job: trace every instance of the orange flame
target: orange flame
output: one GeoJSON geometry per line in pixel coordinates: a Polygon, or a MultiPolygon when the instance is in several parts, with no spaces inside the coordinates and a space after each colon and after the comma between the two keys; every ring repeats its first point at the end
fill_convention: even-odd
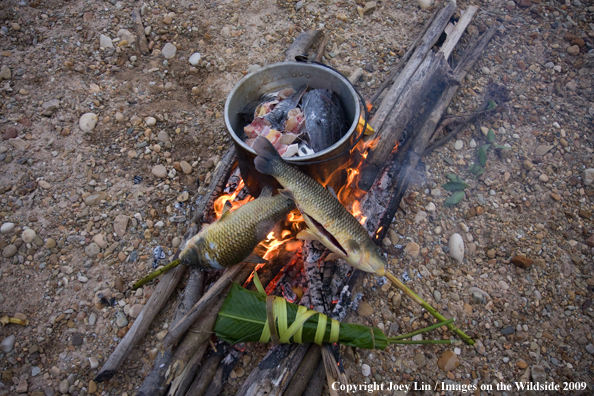
{"type": "Polygon", "coordinates": [[[217,220],[222,216],[225,204],[228,200],[232,206],[230,210],[232,211],[246,203],[254,199],[249,195],[245,198],[243,200],[235,201],[236,197],[243,188],[245,183],[241,179],[236,189],[233,193],[228,194],[224,194],[215,200],[213,207],[217,220]]]}

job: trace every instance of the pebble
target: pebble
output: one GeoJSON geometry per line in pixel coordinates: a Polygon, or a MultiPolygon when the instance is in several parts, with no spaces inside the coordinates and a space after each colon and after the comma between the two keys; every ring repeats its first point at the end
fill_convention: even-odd
{"type": "Polygon", "coordinates": [[[85,253],[87,257],[92,258],[96,257],[100,252],[100,246],[93,242],[91,243],[85,247],[85,253]]]}
{"type": "Polygon", "coordinates": [[[201,58],[201,54],[197,52],[191,55],[189,59],[189,63],[194,66],[197,66],[200,62],[201,58]]]}
{"type": "Polygon", "coordinates": [[[0,305],[4,303],[6,300],[4,296],[0,293],[0,305]]]}
{"type": "Polygon", "coordinates": [[[125,314],[121,311],[117,311],[116,314],[116,325],[120,328],[126,327],[128,323],[128,319],[127,319],[125,314]]]}
{"type": "Polygon", "coordinates": [[[0,81],[7,80],[11,79],[12,75],[11,69],[8,66],[4,65],[3,65],[0,70],[0,81]]]}
{"type": "Polygon", "coordinates": [[[421,210],[417,212],[417,213],[414,220],[417,225],[419,223],[426,219],[428,215],[427,212],[421,210]]]}
{"type": "Polygon", "coordinates": [[[459,151],[463,149],[464,145],[463,141],[457,139],[454,145],[454,149],[459,151]]]}
{"type": "Polygon", "coordinates": [[[3,234],[11,232],[15,227],[15,224],[10,222],[9,222],[2,224],[2,226],[0,228],[0,233],[4,233],[3,234]]]}
{"type": "Polygon", "coordinates": [[[444,371],[447,372],[451,371],[457,368],[460,364],[459,360],[457,356],[454,352],[450,350],[445,350],[447,351],[443,352],[437,363],[439,368],[444,371]]]}
{"type": "Polygon", "coordinates": [[[156,123],[156,119],[153,117],[150,116],[145,118],[145,122],[147,125],[148,126],[154,126],[156,123]]]}
{"type": "Polygon", "coordinates": [[[168,143],[170,142],[170,138],[166,131],[160,131],[157,136],[157,138],[160,142],[164,143],[168,143]]]}
{"type": "Polygon", "coordinates": [[[472,138],[469,144],[470,147],[472,148],[476,148],[477,146],[477,144],[475,140],[473,139],[472,138]]]}
{"type": "Polygon", "coordinates": [[[70,386],[68,379],[65,379],[60,382],[58,389],[61,394],[67,394],[69,390],[70,386]]]}
{"type": "Polygon", "coordinates": [[[89,360],[90,367],[91,369],[95,369],[99,367],[99,363],[97,359],[95,357],[91,357],[87,360],[89,360]]]}
{"type": "Polygon", "coordinates": [[[374,309],[368,302],[364,301],[362,301],[357,308],[357,314],[364,317],[368,317],[372,315],[374,313],[374,309]]]}
{"type": "Polygon", "coordinates": [[[436,302],[439,303],[441,300],[441,294],[438,290],[434,290],[433,295],[436,302]]]}
{"type": "Polygon", "coordinates": [[[38,375],[41,371],[41,368],[37,366],[33,366],[35,367],[32,367],[32,376],[34,377],[38,375]]]}
{"type": "Polygon", "coordinates": [[[161,55],[166,59],[170,59],[174,58],[176,54],[177,48],[176,46],[170,43],[166,43],[162,49],[161,51],[161,55]]]}
{"type": "Polygon", "coordinates": [[[167,172],[166,168],[162,165],[155,165],[152,169],[152,174],[157,177],[160,178],[166,178],[167,176],[167,172]]]}
{"type": "Polygon", "coordinates": [[[464,242],[460,234],[455,233],[450,236],[448,244],[450,258],[451,257],[456,260],[460,265],[464,258],[464,254],[465,250],[464,246],[464,242]]]}
{"type": "Polygon", "coordinates": [[[567,49],[567,53],[570,55],[575,56],[579,54],[580,53],[580,49],[578,45],[573,45],[568,48],[567,49]]]}
{"type": "Polygon", "coordinates": [[[107,49],[112,48],[114,48],[111,38],[107,36],[102,34],[100,37],[100,47],[107,49]]]}
{"type": "Polygon", "coordinates": [[[416,354],[415,355],[413,360],[417,365],[417,366],[421,367],[425,366],[426,360],[425,361],[425,357],[422,353],[418,353],[416,354]]]}
{"type": "Polygon", "coordinates": [[[523,256],[515,256],[511,259],[511,263],[521,268],[526,269],[530,268],[533,264],[535,262],[531,259],[527,257],[523,256]]]}
{"type": "Polygon", "coordinates": [[[425,209],[429,212],[434,212],[436,209],[435,203],[431,202],[425,206],[425,209]]]}
{"type": "Polygon", "coordinates": [[[97,318],[96,314],[95,313],[91,313],[88,319],[88,322],[90,326],[95,326],[97,318]]]}
{"type": "Polygon", "coordinates": [[[192,172],[192,166],[186,161],[180,161],[180,167],[182,168],[182,172],[185,174],[191,174],[192,172]]]}
{"type": "Polygon", "coordinates": [[[18,249],[15,245],[11,244],[10,244],[4,248],[2,254],[3,257],[6,258],[10,258],[16,255],[18,250],[18,249]]]}
{"type": "Polygon", "coordinates": [[[370,376],[371,372],[371,367],[367,364],[362,364],[361,369],[362,375],[366,377],[370,376]]]}
{"type": "Polygon", "coordinates": [[[420,8],[425,10],[431,7],[433,3],[433,0],[417,0],[417,2],[420,8]]]}
{"type": "Polygon", "coordinates": [[[412,241],[408,243],[405,248],[405,252],[409,255],[414,258],[418,257],[418,256],[420,252],[420,245],[415,242],[412,241]]]}
{"type": "Polygon", "coordinates": [[[28,384],[26,379],[25,378],[21,378],[16,388],[15,387],[15,392],[20,394],[25,393],[27,392],[28,388],[28,384]]]}
{"type": "Polygon", "coordinates": [[[114,233],[115,232],[119,237],[123,237],[126,233],[127,228],[130,218],[129,216],[123,215],[121,214],[117,216],[116,217],[113,224],[114,233]]]}
{"type": "Polygon", "coordinates": [[[6,354],[11,352],[13,350],[16,339],[15,335],[11,335],[7,337],[0,343],[0,351],[1,351],[6,354]]]}
{"type": "Polygon", "coordinates": [[[545,383],[547,378],[547,376],[544,367],[540,365],[535,365],[531,367],[531,375],[533,382],[538,383],[545,383]]]}
{"type": "Polygon", "coordinates": [[[79,120],[79,125],[80,129],[84,132],[91,132],[95,127],[98,121],[98,116],[94,113],[89,112],[82,115],[79,120]]]}
{"type": "Polygon", "coordinates": [[[37,235],[35,231],[31,229],[27,229],[22,232],[21,237],[24,242],[29,244],[32,243],[37,235]]]}
{"type": "Polygon", "coordinates": [[[508,326],[500,330],[503,335],[510,335],[515,333],[513,326],[508,326]]]}
{"type": "Polygon", "coordinates": [[[593,355],[594,355],[594,345],[590,343],[591,344],[586,345],[585,349],[586,349],[587,352],[593,355]]]}
{"type": "Polygon", "coordinates": [[[129,316],[133,318],[138,318],[144,307],[144,305],[140,304],[136,304],[132,306],[129,312],[129,316]]]}
{"type": "Polygon", "coordinates": [[[588,186],[594,184],[594,168],[589,168],[584,170],[582,177],[584,185],[588,186]]]}

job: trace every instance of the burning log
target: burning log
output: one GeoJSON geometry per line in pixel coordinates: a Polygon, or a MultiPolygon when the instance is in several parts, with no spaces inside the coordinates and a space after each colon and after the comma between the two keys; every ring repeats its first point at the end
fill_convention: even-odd
{"type": "MultiPolygon", "coordinates": [[[[396,189],[389,202],[382,218],[379,224],[379,231],[376,236],[376,240],[381,241],[386,234],[401,200],[407,189],[411,179],[412,172],[414,172],[421,157],[426,150],[429,139],[433,134],[441,117],[457,91],[458,85],[452,85],[445,90],[418,133],[414,137],[411,144],[412,150],[404,151],[408,157],[405,162],[401,167],[397,177],[398,183],[396,189]]],[[[461,82],[480,55],[497,30],[497,26],[493,25],[487,32],[485,32],[477,44],[468,49],[453,73],[455,80],[461,82]]]]}
{"type": "Polygon", "coordinates": [[[386,162],[402,131],[419,105],[425,98],[435,83],[439,82],[441,76],[433,78],[427,73],[428,69],[433,73],[445,74],[444,70],[436,68],[424,62],[432,46],[436,43],[456,9],[456,2],[449,2],[436,16],[411,57],[402,70],[370,122],[372,126],[378,133],[378,142],[368,155],[361,170],[358,186],[361,190],[368,191],[386,162]],[[429,77],[432,81],[423,81],[429,77]],[[404,107],[405,111],[399,110],[404,107]]]}

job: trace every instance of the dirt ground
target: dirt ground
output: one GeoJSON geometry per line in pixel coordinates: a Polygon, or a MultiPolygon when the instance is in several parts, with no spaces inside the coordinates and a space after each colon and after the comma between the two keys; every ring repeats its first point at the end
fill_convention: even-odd
{"type": "MultiPolygon", "coordinates": [[[[0,395],[134,395],[152,365],[152,353],[166,330],[177,301],[171,301],[115,378],[99,385],[92,381],[153,291],[154,284],[132,293],[128,286],[152,269],[153,249],[159,246],[171,257],[190,223],[192,202],[210,181],[212,171],[231,142],[222,119],[227,92],[248,72],[284,59],[284,51],[301,31],[318,28],[330,36],[324,60],[347,76],[361,66],[365,71],[356,86],[369,98],[397,63],[432,12],[411,1],[381,1],[360,17],[357,1],[169,0],[163,2],[6,0],[0,4],[0,252],[0,314],[29,321],[27,325],[9,324],[0,328],[0,395]],[[139,7],[151,53],[144,57],[137,46],[131,13],[139,7]],[[113,298],[113,306],[102,305],[97,295],[113,298]],[[188,58],[198,52],[201,59],[192,66],[188,58]]],[[[447,394],[520,395],[514,381],[558,383],[560,391],[528,391],[524,394],[594,394],[593,297],[593,143],[594,3],[589,0],[462,1],[458,2],[459,10],[475,4],[480,9],[462,42],[492,25],[499,25],[498,32],[459,90],[447,114],[468,114],[478,107],[491,84],[503,85],[509,94],[495,115],[470,127],[424,160],[424,168],[395,220],[387,241],[392,272],[412,278],[408,285],[479,340],[474,347],[439,345],[390,347],[383,351],[343,349],[344,366],[352,384],[417,385],[409,394],[447,394]],[[443,205],[450,193],[443,188],[448,173],[458,174],[468,185],[465,198],[455,206],[443,205]],[[499,147],[488,150],[485,172],[477,178],[469,171],[490,128],[499,147]],[[466,252],[461,264],[450,257],[450,236],[460,233],[466,252]]],[[[431,320],[407,299],[367,275],[359,289],[364,301],[345,321],[374,325],[392,335],[427,326],[431,320]]],[[[222,394],[232,394],[258,361],[242,358],[222,394]]],[[[250,346],[245,355],[264,356],[265,346],[250,346]]],[[[406,394],[401,390],[374,390],[378,394],[406,394]]],[[[448,338],[448,333],[439,329],[435,338],[448,338]]]]}

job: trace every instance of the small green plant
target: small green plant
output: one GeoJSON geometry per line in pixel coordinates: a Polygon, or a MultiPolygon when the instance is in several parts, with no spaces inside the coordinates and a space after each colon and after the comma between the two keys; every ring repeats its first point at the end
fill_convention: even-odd
{"type": "Polygon", "coordinates": [[[441,187],[448,191],[453,191],[453,194],[445,200],[444,205],[449,206],[455,205],[461,201],[465,196],[465,192],[464,191],[468,186],[460,177],[455,174],[447,174],[446,176],[449,181],[441,187]]]}

